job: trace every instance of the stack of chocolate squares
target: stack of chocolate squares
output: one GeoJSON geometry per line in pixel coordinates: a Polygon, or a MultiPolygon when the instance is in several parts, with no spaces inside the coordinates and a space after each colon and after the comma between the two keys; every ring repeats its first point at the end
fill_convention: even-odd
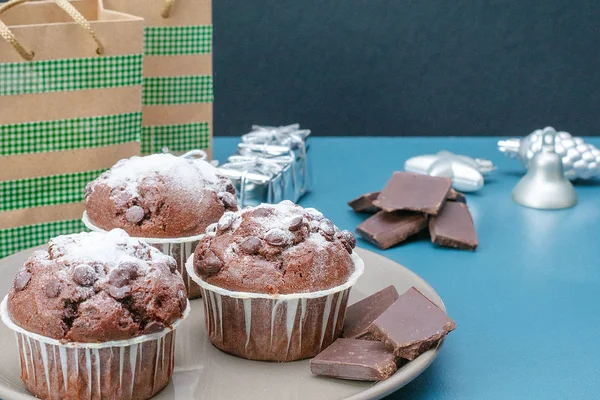
{"type": "Polygon", "coordinates": [[[314,374],[350,380],[377,381],[386,379],[395,373],[399,365],[404,362],[413,360],[426,351],[438,345],[449,332],[455,329],[456,325],[441,309],[414,287],[408,290],[400,296],[392,285],[354,304],[347,309],[342,338],[341,337],[310,361],[311,370],[314,374]]]}
{"type": "Polygon", "coordinates": [[[478,240],[471,215],[466,204],[465,196],[451,188],[452,182],[450,178],[430,176],[406,172],[395,172],[381,192],[368,193],[347,203],[357,212],[375,213],[356,228],[357,233],[382,249],[386,249],[428,229],[432,242],[438,245],[474,251],[478,245],[478,240]]]}

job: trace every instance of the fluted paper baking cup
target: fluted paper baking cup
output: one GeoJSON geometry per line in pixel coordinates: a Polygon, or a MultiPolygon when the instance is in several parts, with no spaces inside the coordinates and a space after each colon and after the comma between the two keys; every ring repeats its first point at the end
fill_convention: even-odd
{"type": "Polygon", "coordinates": [[[248,359],[270,361],[291,361],[313,357],[327,347],[341,335],[349,295],[352,287],[364,271],[364,264],[361,258],[353,251],[352,256],[356,268],[345,284],[330,289],[305,293],[273,295],[261,293],[240,292],[230,291],[207,283],[195,273],[192,256],[187,260],[186,267],[188,275],[201,287],[204,305],[206,330],[213,345],[226,352],[248,359]]]}
{"type": "Polygon", "coordinates": [[[88,400],[104,398],[114,400],[148,399],[165,387],[171,378],[174,367],[175,341],[175,329],[189,315],[190,309],[189,301],[183,316],[161,332],[140,336],[130,339],[97,343],[65,342],[43,336],[26,330],[14,324],[9,315],[6,295],[0,306],[0,313],[2,320],[7,327],[14,331],[18,347],[21,370],[21,378],[28,390],[37,397],[48,400],[70,398],[88,400]]]}
{"type": "MultiPolygon", "coordinates": [[[[179,272],[181,273],[188,295],[190,299],[200,297],[201,293],[200,288],[194,281],[190,279],[185,268],[185,262],[193,254],[198,243],[203,234],[179,238],[155,238],[133,237],[151,245],[163,253],[172,257],[176,260],[179,272]]],[[[107,231],[94,225],[89,219],[87,212],[83,212],[82,221],[87,228],[95,232],[105,232],[107,231]]]]}

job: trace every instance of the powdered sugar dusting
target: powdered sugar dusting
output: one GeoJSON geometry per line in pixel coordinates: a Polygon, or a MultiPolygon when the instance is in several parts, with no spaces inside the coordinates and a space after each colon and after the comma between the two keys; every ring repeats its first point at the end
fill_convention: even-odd
{"type": "Polygon", "coordinates": [[[122,187],[132,197],[139,196],[138,185],[145,179],[155,179],[159,176],[174,185],[200,191],[202,189],[207,187],[212,188],[216,191],[225,191],[225,185],[218,174],[218,170],[206,161],[195,159],[188,159],[168,154],[155,154],[143,157],[134,156],[129,159],[122,160],[117,163],[101,177],[102,182],[113,188],[122,187]]]}
{"type": "Polygon", "coordinates": [[[59,236],[49,241],[48,251],[51,259],[69,262],[101,262],[109,268],[113,268],[124,262],[135,262],[144,269],[148,269],[150,264],[138,261],[168,261],[169,257],[153,247],[129,236],[124,230],[115,229],[107,233],[96,232],[59,236]]]}

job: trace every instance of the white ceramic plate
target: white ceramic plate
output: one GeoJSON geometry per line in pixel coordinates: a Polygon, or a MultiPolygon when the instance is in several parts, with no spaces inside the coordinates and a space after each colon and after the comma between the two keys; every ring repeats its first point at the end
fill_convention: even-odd
{"type": "MultiPolygon", "coordinates": [[[[199,300],[192,300],[192,313],[177,329],[176,364],[172,382],[154,398],[160,400],[179,400],[202,399],[221,400],[244,399],[251,400],[266,399],[291,400],[309,399],[314,400],[350,399],[354,400],[379,399],[405,385],[425,370],[437,356],[440,347],[430,350],[411,362],[404,365],[389,379],[375,384],[318,377],[311,374],[308,360],[286,363],[277,363],[250,361],[226,354],[212,346],[209,342],[204,329],[204,312],[199,300]]],[[[351,304],[391,284],[401,293],[412,286],[416,287],[444,310],[444,304],[435,291],[423,280],[411,271],[384,257],[363,249],[356,249],[365,262],[365,272],[353,289],[350,298],[351,304]]],[[[0,398],[5,400],[22,399],[34,399],[24,388],[19,377],[20,372],[17,349],[13,333],[0,323],[0,345],[3,360],[0,364],[0,398]]],[[[28,250],[0,260],[0,299],[7,293],[17,270],[34,250],[28,250]]]]}

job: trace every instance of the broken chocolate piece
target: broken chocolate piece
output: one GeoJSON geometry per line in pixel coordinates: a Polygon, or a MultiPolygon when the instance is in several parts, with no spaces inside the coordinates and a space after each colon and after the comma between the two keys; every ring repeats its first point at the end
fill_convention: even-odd
{"type": "Polygon", "coordinates": [[[372,322],[377,318],[395,302],[400,297],[394,286],[388,286],[388,287],[352,305],[347,308],[342,336],[346,338],[369,340],[374,340],[368,329],[372,322]]]}
{"type": "Polygon", "coordinates": [[[382,343],[375,341],[371,341],[340,338],[310,361],[311,372],[314,374],[337,378],[352,380],[369,381],[378,381],[386,379],[395,373],[397,369],[396,358],[391,351],[386,348],[382,343]]]}
{"type": "Polygon", "coordinates": [[[406,172],[395,172],[373,204],[388,212],[399,210],[409,210],[422,212],[433,215],[437,215],[445,201],[448,194],[451,188],[452,180],[449,178],[424,175],[406,172]]]}
{"type": "Polygon", "coordinates": [[[398,356],[409,360],[413,360],[436,344],[441,339],[451,331],[455,329],[456,325],[445,313],[419,291],[412,287],[398,298],[395,303],[378,317],[369,327],[369,331],[374,338],[382,342],[398,356]]]}
{"type": "Polygon", "coordinates": [[[405,211],[391,212],[380,211],[366,220],[357,227],[356,232],[365,239],[375,244],[382,249],[386,249],[405,240],[409,237],[421,231],[427,227],[427,215],[405,211]]]}
{"type": "Polygon", "coordinates": [[[466,198],[464,194],[453,189],[450,189],[446,199],[450,201],[465,203],[466,203],[466,198]]]}
{"type": "Polygon", "coordinates": [[[377,198],[380,192],[373,192],[371,193],[366,193],[359,197],[348,202],[348,205],[356,212],[375,213],[381,210],[379,207],[373,205],[373,201],[377,198]]]}
{"type": "Polygon", "coordinates": [[[455,202],[447,202],[444,206],[439,215],[431,218],[429,228],[432,242],[442,246],[460,249],[475,250],[478,245],[478,240],[473,221],[466,204],[455,202]]]}

